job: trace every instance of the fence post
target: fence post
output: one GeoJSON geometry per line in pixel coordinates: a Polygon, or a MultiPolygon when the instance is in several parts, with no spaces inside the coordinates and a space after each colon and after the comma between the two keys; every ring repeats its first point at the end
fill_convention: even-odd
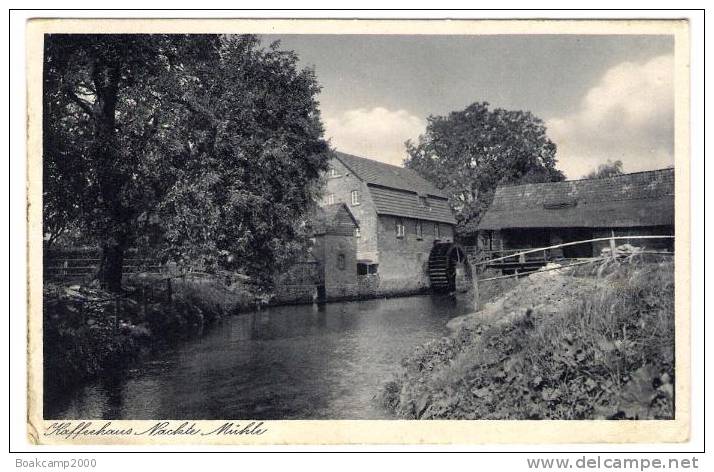
{"type": "Polygon", "coordinates": [[[114,301],[114,325],[113,327],[114,331],[114,335],[116,335],[118,331],[119,321],[119,305],[120,301],[119,297],[116,297],[114,301]]]}
{"type": "Polygon", "coordinates": [[[480,303],[480,298],[478,282],[478,272],[479,264],[472,264],[472,271],[473,297],[473,306],[475,311],[479,311],[480,303]]]}
{"type": "Polygon", "coordinates": [[[616,255],[615,253],[616,251],[616,245],[614,237],[615,237],[614,230],[611,230],[611,237],[609,241],[610,246],[611,256],[614,259],[616,255]]]}
{"type": "Polygon", "coordinates": [[[147,305],[146,290],[146,286],[142,284],[141,293],[142,301],[142,305],[143,319],[146,320],[147,312],[147,305]]]}

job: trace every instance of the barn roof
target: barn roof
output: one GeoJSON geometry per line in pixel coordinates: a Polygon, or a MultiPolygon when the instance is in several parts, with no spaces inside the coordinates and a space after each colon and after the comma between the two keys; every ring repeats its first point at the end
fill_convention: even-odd
{"type": "Polygon", "coordinates": [[[313,221],[313,231],[315,235],[323,234],[346,235],[353,235],[355,228],[360,226],[349,209],[346,204],[342,203],[335,204],[322,206],[317,208],[313,221]]]}
{"type": "Polygon", "coordinates": [[[491,205],[479,224],[479,229],[494,230],[509,228],[590,227],[624,227],[674,225],[674,169],[657,170],[627,174],[606,178],[577,180],[498,187],[491,205]]]}
{"type": "Polygon", "coordinates": [[[448,198],[444,193],[411,169],[396,166],[340,152],[334,152],[334,156],[368,186],[378,214],[383,214],[441,222],[452,224],[456,223],[448,202],[448,198]],[[419,196],[427,197],[428,206],[424,207],[420,202],[419,196]]]}

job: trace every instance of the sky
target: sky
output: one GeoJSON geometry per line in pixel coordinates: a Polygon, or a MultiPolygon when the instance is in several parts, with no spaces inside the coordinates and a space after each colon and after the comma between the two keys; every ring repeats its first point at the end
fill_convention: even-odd
{"type": "Polygon", "coordinates": [[[673,40],[672,36],[618,35],[498,35],[484,36],[310,35],[263,36],[266,44],[280,39],[282,48],[294,50],[300,58],[301,66],[314,68],[322,89],[319,98],[323,122],[332,145],[339,150],[401,166],[406,156],[404,141],[415,140],[425,131],[426,117],[463,109],[473,102],[487,101],[493,107],[531,111],[545,122],[548,136],[557,144],[557,167],[571,179],[579,178],[607,161],[622,160],[625,172],[633,172],[673,166],[674,102],[673,71],[673,40]]]}

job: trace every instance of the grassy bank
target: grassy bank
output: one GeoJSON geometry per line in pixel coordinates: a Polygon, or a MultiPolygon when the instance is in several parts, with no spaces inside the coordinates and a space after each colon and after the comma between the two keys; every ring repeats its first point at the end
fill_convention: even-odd
{"type": "Polygon", "coordinates": [[[522,279],[501,296],[486,304],[480,312],[452,321],[453,334],[420,347],[404,360],[394,380],[385,386],[381,396],[384,405],[399,417],[430,419],[652,419],[672,418],[674,414],[674,293],[673,264],[630,260],[567,270],[542,273],[522,279]]]}
{"type": "Polygon", "coordinates": [[[163,280],[136,277],[126,280],[125,293],[120,297],[82,284],[70,285],[45,282],[43,292],[43,352],[44,384],[47,395],[58,394],[87,379],[100,375],[110,376],[120,372],[148,353],[180,340],[198,336],[231,313],[251,306],[255,298],[245,290],[235,287],[227,287],[217,280],[175,279],[170,284],[163,280]]]}

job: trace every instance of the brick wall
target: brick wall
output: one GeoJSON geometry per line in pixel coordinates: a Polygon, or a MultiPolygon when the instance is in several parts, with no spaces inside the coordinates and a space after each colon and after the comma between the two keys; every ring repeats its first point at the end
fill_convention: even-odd
{"type": "Polygon", "coordinates": [[[345,203],[359,223],[361,236],[357,239],[357,259],[368,259],[379,263],[378,245],[376,228],[377,220],[375,207],[366,184],[355,176],[338,160],[332,159],[329,164],[336,170],[336,176],[327,176],[327,186],[323,200],[323,204],[327,203],[328,195],[332,194],[334,199],[333,203],[345,203]],[[354,189],[359,192],[359,204],[352,205],[351,193],[354,189]]]}
{"type": "Polygon", "coordinates": [[[327,234],[316,237],[313,253],[319,264],[319,269],[324,275],[325,294],[328,299],[343,298],[348,297],[352,294],[357,292],[358,283],[356,265],[356,246],[354,236],[347,236],[327,234]]]}
{"type": "Polygon", "coordinates": [[[319,265],[316,260],[306,262],[298,262],[276,277],[273,302],[289,304],[292,303],[311,303],[315,295],[316,287],[319,280],[319,265]]]}
{"type": "MultiPolygon", "coordinates": [[[[401,218],[405,225],[405,236],[397,239],[395,228],[398,217],[387,215],[379,215],[378,222],[380,292],[387,294],[422,290],[429,287],[428,271],[428,258],[436,238],[434,222],[422,221],[423,230],[421,239],[416,236],[416,219],[401,218]]],[[[440,241],[453,241],[453,225],[439,223],[440,241]]]]}

